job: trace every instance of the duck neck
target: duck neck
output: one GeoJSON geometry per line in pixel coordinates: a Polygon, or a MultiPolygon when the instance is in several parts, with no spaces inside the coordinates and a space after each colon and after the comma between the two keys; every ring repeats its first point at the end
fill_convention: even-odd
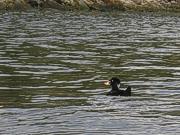
{"type": "Polygon", "coordinates": [[[119,91],[119,88],[117,84],[113,84],[115,85],[112,85],[112,91],[119,91]]]}

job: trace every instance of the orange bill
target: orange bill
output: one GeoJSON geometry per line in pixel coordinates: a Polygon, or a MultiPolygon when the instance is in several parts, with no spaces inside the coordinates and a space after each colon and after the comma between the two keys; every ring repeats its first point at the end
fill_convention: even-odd
{"type": "Polygon", "coordinates": [[[110,85],[110,81],[107,81],[103,83],[106,85],[110,85]]]}

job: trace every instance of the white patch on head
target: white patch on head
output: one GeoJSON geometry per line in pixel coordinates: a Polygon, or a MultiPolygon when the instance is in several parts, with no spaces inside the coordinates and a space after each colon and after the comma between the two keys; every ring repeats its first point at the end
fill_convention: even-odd
{"type": "Polygon", "coordinates": [[[120,84],[116,85],[119,87],[117,88],[120,88],[120,84]]]}

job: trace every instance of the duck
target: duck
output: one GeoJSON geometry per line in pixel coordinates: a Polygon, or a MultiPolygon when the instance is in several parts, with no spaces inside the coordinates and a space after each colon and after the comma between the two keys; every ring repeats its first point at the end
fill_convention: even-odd
{"type": "Polygon", "coordinates": [[[111,90],[105,94],[108,96],[131,96],[131,86],[129,86],[125,89],[127,90],[121,90],[120,87],[120,83],[121,83],[120,79],[116,77],[112,77],[112,78],[104,83],[106,85],[110,85],[111,86],[111,90]]]}

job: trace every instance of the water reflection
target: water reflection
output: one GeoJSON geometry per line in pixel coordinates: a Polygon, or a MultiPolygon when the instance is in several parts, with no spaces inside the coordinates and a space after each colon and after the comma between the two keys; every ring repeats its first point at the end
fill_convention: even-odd
{"type": "Polygon", "coordinates": [[[178,127],[180,123],[179,111],[180,99],[179,101],[180,75],[179,59],[180,50],[179,19],[178,15],[174,14],[165,15],[161,14],[156,15],[149,13],[143,14],[121,13],[117,12],[109,13],[74,12],[63,11],[59,12],[52,10],[40,12],[38,11],[1,13],[0,18],[0,97],[0,122],[1,120],[0,131],[1,134],[60,134],[146,134],[172,134],[180,132],[178,127]],[[108,97],[103,94],[110,89],[102,83],[113,76],[117,76],[121,78],[123,86],[131,85],[133,89],[132,97],[108,97]]]}

